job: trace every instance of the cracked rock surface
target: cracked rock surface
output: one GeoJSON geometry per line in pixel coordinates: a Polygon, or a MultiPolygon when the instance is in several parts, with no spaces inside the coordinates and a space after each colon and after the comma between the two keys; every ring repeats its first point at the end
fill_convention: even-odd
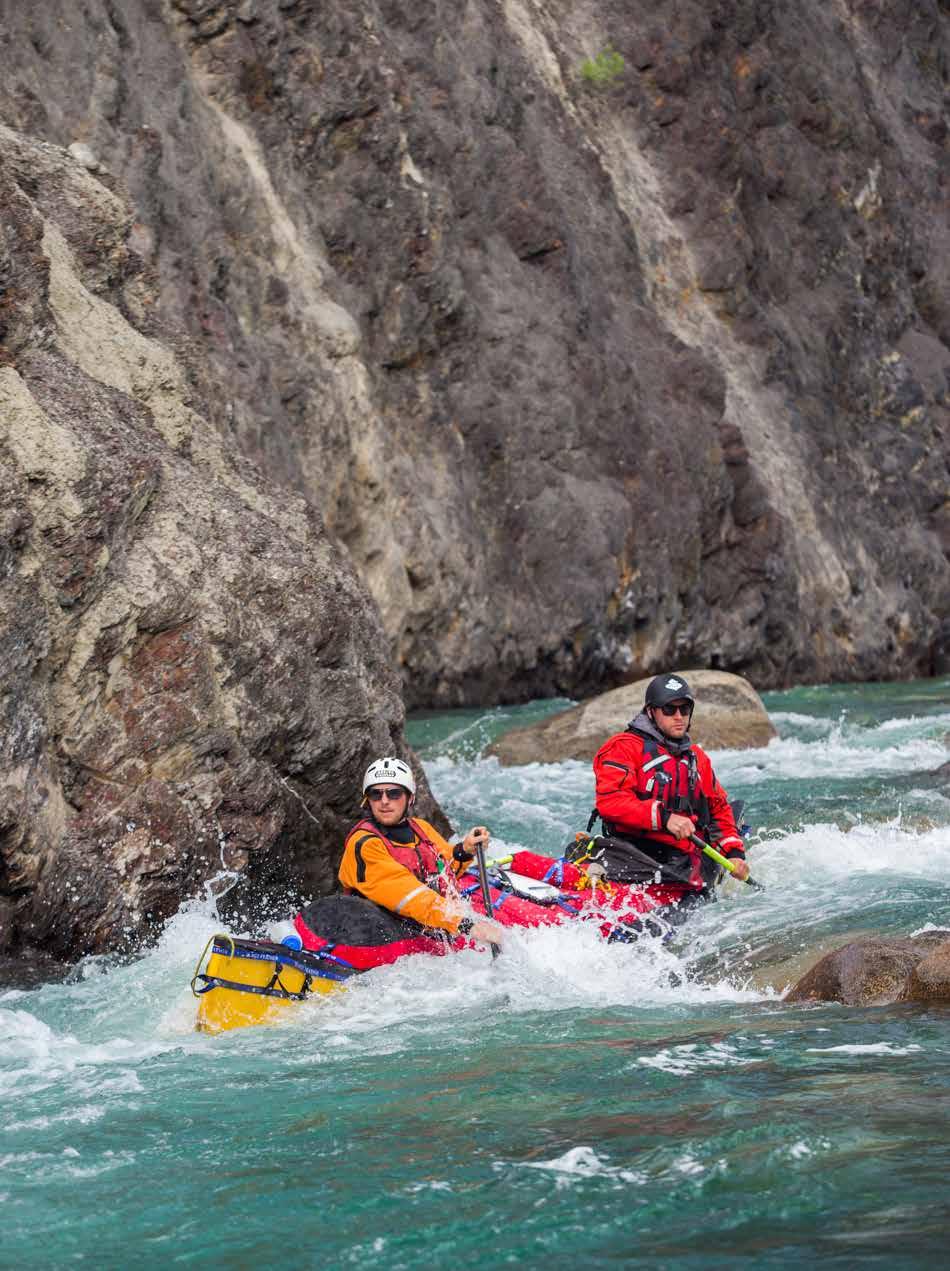
{"type": "Polygon", "coordinates": [[[217,871],[240,869],[259,887],[328,885],[354,773],[371,752],[403,748],[403,706],[472,704],[599,692],[675,664],[741,672],[759,688],[826,679],[893,678],[948,670],[950,389],[949,14],[945,0],[657,0],[469,0],[425,6],[334,0],[78,0],[72,7],[0,0],[0,953],[28,943],[64,956],[137,938],[217,871]],[[607,78],[584,77],[584,62],[611,48],[607,78]]]}
{"type": "Polygon", "coordinates": [[[62,21],[51,8],[0,0],[0,118],[21,131],[72,148],[79,164],[128,191],[134,212],[128,242],[153,288],[125,296],[139,328],[178,332],[175,350],[220,436],[317,509],[345,544],[383,615],[411,706],[592,693],[675,664],[740,671],[761,688],[799,681],[921,675],[947,668],[948,419],[950,359],[947,73],[950,15],[941,0],[659,0],[479,0],[431,5],[251,0],[84,0],[62,21]],[[606,82],[584,78],[585,61],[610,48],[620,56],[606,82]]]}
{"type": "Polygon", "coordinates": [[[399,686],[375,607],[336,541],[305,501],[274,489],[245,461],[236,458],[194,404],[182,369],[170,349],[137,328],[127,315],[154,302],[154,285],[129,247],[132,211],[77,158],[0,127],[1,278],[0,319],[0,956],[31,948],[60,959],[135,945],[193,893],[243,874],[245,898],[268,891],[272,898],[329,887],[345,827],[358,812],[352,790],[370,756],[388,752],[407,754],[399,686]]]}

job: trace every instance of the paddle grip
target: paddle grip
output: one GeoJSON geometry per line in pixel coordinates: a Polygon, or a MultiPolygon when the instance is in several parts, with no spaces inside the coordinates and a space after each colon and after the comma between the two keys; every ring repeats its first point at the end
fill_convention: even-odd
{"type": "MultiPolygon", "coordinates": [[[[690,837],[691,842],[707,856],[712,859],[727,871],[730,875],[734,875],[734,863],[694,833],[690,837]]],[[[764,886],[756,881],[749,875],[743,881],[754,889],[764,891],[764,886]]]]}

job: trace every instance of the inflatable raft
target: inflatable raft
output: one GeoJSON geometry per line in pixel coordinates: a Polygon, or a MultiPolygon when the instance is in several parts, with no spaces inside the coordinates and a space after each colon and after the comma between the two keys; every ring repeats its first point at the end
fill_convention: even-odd
{"type": "MultiPolygon", "coordinates": [[[[425,929],[410,920],[401,918],[356,895],[336,895],[315,900],[294,917],[296,936],[283,943],[214,935],[201,956],[191,985],[198,1002],[197,1029],[215,1033],[254,1024],[274,1022],[307,998],[341,991],[352,977],[411,955],[439,956],[476,945],[471,940],[425,929]]],[[[645,932],[662,935],[685,916],[702,895],[685,883],[671,880],[644,857],[625,870],[631,881],[608,881],[589,855],[573,861],[566,855],[557,860],[525,851],[489,864],[491,916],[504,927],[541,927],[577,921],[595,922],[606,940],[630,942],[645,932]]],[[[476,872],[470,871],[459,878],[459,891],[476,915],[487,913],[476,872]]]]}

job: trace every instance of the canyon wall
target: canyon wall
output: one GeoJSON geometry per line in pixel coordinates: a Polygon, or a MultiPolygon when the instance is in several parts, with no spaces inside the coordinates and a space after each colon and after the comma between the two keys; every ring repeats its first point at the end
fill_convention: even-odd
{"type": "Polygon", "coordinates": [[[728,668],[765,687],[797,681],[920,675],[948,669],[948,413],[950,409],[950,255],[947,0],[656,0],[477,0],[419,5],[271,0],[56,0],[37,6],[0,0],[0,934],[0,945],[69,956],[137,940],[196,889],[239,872],[260,890],[328,887],[358,768],[375,751],[405,752],[402,708],[593,692],[672,664],[728,668]]]}
{"type": "Polygon", "coordinates": [[[127,189],[136,213],[130,245],[156,282],[155,308],[134,317],[180,332],[178,350],[223,439],[316,507],[345,546],[379,606],[412,705],[475,702],[598,689],[670,663],[729,667],[764,687],[799,680],[919,675],[947,665],[947,431],[950,353],[947,83],[950,13],[938,0],[715,1],[481,0],[415,6],[250,0],[98,1],[30,7],[4,3],[0,116],[20,131],[80,150],[127,189]]]}
{"type": "MultiPolygon", "coordinates": [[[[202,416],[173,353],[131,323],[121,311],[155,306],[154,284],[128,246],[133,216],[122,200],[68,154],[0,127],[0,760],[0,957],[26,949],[59,958],[136,946],[189,896],[241,882],[238,904],[268,898],[273,912],[302,891],[329,890],[346,827],[357,818],[362,767],[378,753],[410,753],[403,737],[403,706],[378,613],[346,556],[310,505],[271,487],[202,416]]],[[[422,805],[433,806],[423,779],[422,805]]]]}

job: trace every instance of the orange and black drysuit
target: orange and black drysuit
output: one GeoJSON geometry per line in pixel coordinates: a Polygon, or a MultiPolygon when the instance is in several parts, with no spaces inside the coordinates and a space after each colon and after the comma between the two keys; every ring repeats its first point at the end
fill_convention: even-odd
{"type": "Polygon", "coordinates": [[[713,843],[723,855],[744,860],[744,849],[726,793],[716,778],[707,754],[686,737],[676,742],[664,736],[644,711],[631,721],[626,730],[609,738],[596,754],[593,762],[596,786],[596,811],[600,816],[607,834],[629,841],[662,865],[668,865],[689,877],[690,885],[697,890],[709,885],[717,875],[712,863],[688,840],[678,840],[664,830],[670,815],[677,813],[692,818],[698,835],[713,843]]]}
{"type": "Polygon", "coordinates": [[[392,827],[382,827],[367,817],[348,832],[338,877],[345,891],[357,893],[399,916],[412,919],[425,927],[440,929],[455,935],[465,914],[460,902],[455,879],[467,866],[469,859],[456,849],[457,853],[429,823],[420,819],[410,819],[392,827]]]}

